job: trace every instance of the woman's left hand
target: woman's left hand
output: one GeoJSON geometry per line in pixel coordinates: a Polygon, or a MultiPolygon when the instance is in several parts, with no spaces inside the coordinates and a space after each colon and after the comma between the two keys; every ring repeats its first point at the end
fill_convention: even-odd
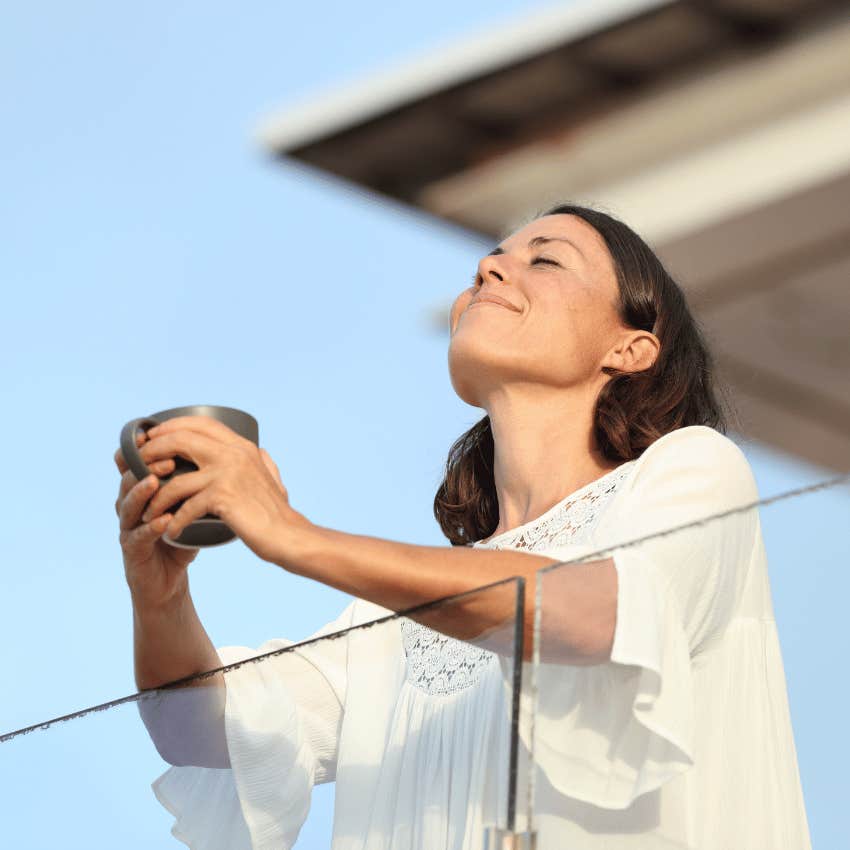
{"type": "Polygon", "coordinates": [[[221,518],[260,558],[285,566],[287,548],[303,529],[313,524],[290,506],[288,494],[276,465],[268,453],[221,422],[207,416],[186,416],[170,419],[147,431],[148,439],[138,450],[147,465],[159,460],[179,456],[194,462],[199,470],[178,474],[161,486],[151,499],[143,518],[147,522],[181,500],[186,500],[172,518],[165,532],[169,538],[176,539],[191,522],[209,513],[221,518]]]}

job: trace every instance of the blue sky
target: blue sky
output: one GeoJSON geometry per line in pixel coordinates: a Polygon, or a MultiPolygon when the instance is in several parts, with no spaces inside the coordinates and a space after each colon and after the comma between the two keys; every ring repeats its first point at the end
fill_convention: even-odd
{"type": "MultiPolygon", "coordinates": [[[[0,709],[0,733],[133,692],[131,613],[113,507],[119,479],[112,458],[123,422],[157,410],[192,403],[224,404],[249,410],[260,422],[260,441],[278,463],[293,506],[320,525],[412,543],[444,545],[430,507],[451,442],[484,414],[457,399],[447,378],[446,337],[433,333],[424,318],[464,289],[485,246],[422,216],[271,160],[255,145],[252,132],[268,112],[549,4],[530,2],[335,3],[311,4],[158,2],[139,7],[105,3],[31,3],[7,9],[0,35],[0,108],[5,119],[0,145],[3,316],[4,414],[0,420],[6,465],[2,495],[6,550],[0,624],[6,687],[0,709]]],[[[845,487],[766,507],[762,517],[804,787],[815,846],[839,846],[847,744],[840,707],[849,697],[845,677],[830,678],[841,657],[832,632],[848,589],[846,523],[848,496],[845,487]]],[[[169,816],[153,799],[148,785],[165,767],[139,733],[133,705],[4,744],[2,785],[19,789],[2,818],[10,847],[96,847],[112,821],[133,827],[121,847],[176,847],[169,816]],[[79,835],[63,826],[61,812],[84,811],[102,830],[79,835]],[[73,783],[81,760],[89,764],[89,791],[73,783]],[[121,771],[132,774],[133,784],[113,782],[121,771]]],[[[238,542],[202,553],[190,571],[193,598],[213,643],[256,646],[273,635],[301,639],[337,614],[346,601],[341,593],[266,565],[238,542]]],[[[749,442],[743,445],[764,497],[833,475],[749,442]]],[[[325,847],[331,794],[322,788],[298,847],[325,847]]]]}

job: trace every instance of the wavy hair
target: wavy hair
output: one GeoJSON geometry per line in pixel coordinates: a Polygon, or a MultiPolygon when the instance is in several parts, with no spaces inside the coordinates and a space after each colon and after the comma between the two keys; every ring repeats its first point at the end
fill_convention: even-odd
{"type": "MultiPolygon", "coordinates": [[[[690,425],[706,425],[726,434],[728,415],[738,421],[728,388],[716,380],[713,360],[701,328],[691,313],[684,294],[647,243],[624,223],[606,213],[583,206],[560,203],[532,218],[565,213],[582,218],[600,234],[612,258],[619,290],[618,313],[627,327],[649,331],[659,339],[660,347],[655,363],[644,371],[627,373],[610,367],[602,367],[611,377],[598,393],[594,411],[594,435],[603,456],[610,461],[625,462],[639,457],[648,446],[666,433],[690,425]]],[[[449,450],[444,477],[435,495],[433,509],[436,520],[452,545],[469,545],[494,533],[500,518],[494,476],[494,443],[489,416],[485,416],[457,439],[449,450]]]]}

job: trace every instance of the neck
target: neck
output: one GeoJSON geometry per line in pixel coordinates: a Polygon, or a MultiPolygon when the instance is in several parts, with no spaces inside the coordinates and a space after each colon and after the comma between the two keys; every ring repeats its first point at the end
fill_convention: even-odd
{"type": "Polygon", "coordinates": [[[525,391],[506,386],[498,396],[488,400],[487,407],[494,439],[494,476],[499,508],[499,520],[495,535],[524,524],[540,516],[571,493],[595,480],[618,465],[602,456],[593,437],[593,409],[599,388],[542,389],[538,386],[525,391]]]}

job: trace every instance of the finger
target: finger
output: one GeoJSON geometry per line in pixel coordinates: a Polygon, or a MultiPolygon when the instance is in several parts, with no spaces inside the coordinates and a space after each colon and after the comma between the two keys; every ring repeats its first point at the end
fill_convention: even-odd
{"type": "Polygon", "coordinates": [[[128,470],[122,476],[118,496],[115,502],[115,508],[116,512],[120,517],[121,508],[122,504],[130,491],[138,482],[134,474],[128,470]]]}
{"type": "Polygon", "coordinates": [[[148,523],[143,524],[126,531],[122,530],[121,537],[122,546],[131,550],[139,546],[145,545],[149,545],[163,534],[169,523],[172,518],[170,514],[165,514],[148,523]]]}
{"type": "Polygon", "coordinates": [[[175,417],[164,421],[150,430],[151,436],[157,436],[183,430],[192,431],[220,442],[231,443],[240,441],[245,439],[224,423],[209,416],[196,415],[190,416],[175,417]]]}
{"type": "Polygon", "coordinates": [[[142,513],[147,502],[159,485],[159,481],[155,475],[151,475],[134,485],[120,504],[119,512],[120,528],[123,531],[129,530],[139,525],[142,513]]]}
{"type": "MultiPolygon", "coordinates": [[[[123,455],[122,449],[119,447],[114,454],[114,460],[120,472],[122,473],[126,472],[129,467],[123,455]]],[[[146,433],[142,430],[137,430],[136,435],[136,445],[141,446],[147,439],[146,433]]]]}
{"type": "MultiPolygon", "coordinates": [[[[122,476],[118,497],[115,503],[116,513],[120,514],[121,503],[123,502],[129,492],[138,482],[137,478],[131,470],[127,470],[122,476]]],[[[175,469],[175,463],[173,459],[168,459],[152,464],[149,468],[151,472],[160,477],[167,475],[175,469]]]]}
{"type": "Polygon", "coordinates": [[[120,528],[124,530],[132,528],[139,524],[142,513],[151,496],[155,493],[161,483],[156,473],[163,474],[168,468],[167,463],[161,472],[155,463],[153,473],[141,481],[136,481],[133,473],[129,471],[122,477],[122,486],[126,491],[125,495],[116,502],[116,509],[120,522],[120,528]]]}
{"type": "MultiPolygon", "coordinates": [[[[133,487],[138,481],[134,473],[128,469],[123,473],[119,487],[118,504],[122,501],[133,487]]],[[[167,459],[153,463],[149,467],[149,471],[158,476],[164,476],[172,472],[176,465],[173,459],[167,459]]]]}
{"type": "Polygon", "coordinates": [[[169,457],[179,456],[188,459],[200,467],[205,465],[221,454],[221,442],[194,431],[182,430],[154,437],[139,450],[140,455],[147,464],[169,457]]]}
{"type": "Polygon", "coordinates": [[[179,475],[172,479],[158,490],[148,504],[142,514],[142,522],[147,522],[178,502],[194,495],[204,489],[212,479],[213,473],[208,470],[200,470],[196,472],[190,472],[179,475]]]}
{"type": "Polygon", "coordinates": [[[192,522],[212,512],[210,508],[210,491],[208,487],[185,501],[182,506],[178,509],[168,524],[165,532],[170,539],[176,540],[185,528],[192,522]]]}
{"type": "Polygon", "coordinates": [[[119,493],[116,502],[116,510],[120,513],[120,509],[121,505],[126,498],[131,489],[138,483],[138,480],[133,472],[128,469],[122,476],[119,488],[119,493]]]}

